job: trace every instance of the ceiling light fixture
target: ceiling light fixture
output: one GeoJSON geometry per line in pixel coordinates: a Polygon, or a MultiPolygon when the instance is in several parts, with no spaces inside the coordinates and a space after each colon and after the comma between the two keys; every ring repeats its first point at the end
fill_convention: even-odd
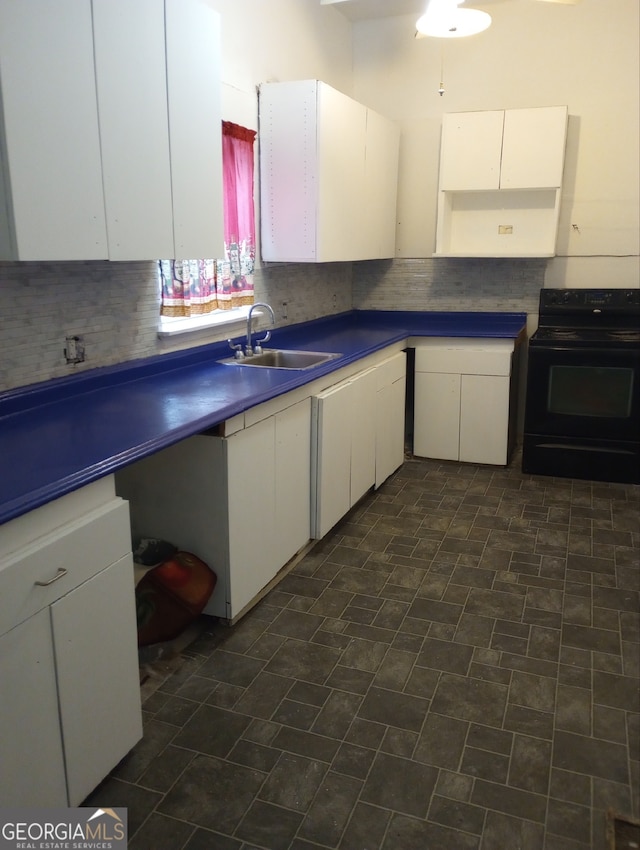
{"type": "Polygon", "coordinates": [[[465,37],[479,33],[487,29],[491,23],[491,16],[484,11],[468,8],[459,8],[459,4],[464,0],[430,0],[427,10],[423,16],[418,19],[416,27],[419,34],[439,38],[456,38],[465,37]]]}

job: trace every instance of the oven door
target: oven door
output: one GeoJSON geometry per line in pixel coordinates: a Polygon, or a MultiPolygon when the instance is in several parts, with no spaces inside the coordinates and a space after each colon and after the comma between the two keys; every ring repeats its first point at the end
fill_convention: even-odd
{"type": "Polygon", "coordinates": [[[631,349],[565,348],[530,347],[529,355],[525,420],[525,432],[529,434],[610,441],[637,442],[640,420],[640,351],[631,349]]]}

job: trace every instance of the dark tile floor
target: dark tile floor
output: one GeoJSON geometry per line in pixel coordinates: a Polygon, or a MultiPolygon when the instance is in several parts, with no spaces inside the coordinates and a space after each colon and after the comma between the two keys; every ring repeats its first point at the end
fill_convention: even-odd
{"type": "Polygon", "coordinates": [[[509,470],[410,459],[380,490],[369,495],[255,608],[233,628],[213,622],[185,652],[179,668],[144,702],[145,737],[86,803],[128,807],[131,850],[311,850],[316,847],[352,850],[605,850],[605,809],[638,817],[640,781],[640,487],[521,475],[517,456],[509,470]]]}

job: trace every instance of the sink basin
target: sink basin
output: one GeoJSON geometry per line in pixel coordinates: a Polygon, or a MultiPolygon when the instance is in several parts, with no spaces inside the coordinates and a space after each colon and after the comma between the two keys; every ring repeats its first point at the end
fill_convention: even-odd
{"type": "Polygon", "coordinates": [[[299,350],[289,350],[267,349],[260,354],[241,360],[231,358],[221,361],[226,364],[250,367],[260,367],[303,370],[308,369],[340,356],[338,353],[328,353],[299,350]]]}

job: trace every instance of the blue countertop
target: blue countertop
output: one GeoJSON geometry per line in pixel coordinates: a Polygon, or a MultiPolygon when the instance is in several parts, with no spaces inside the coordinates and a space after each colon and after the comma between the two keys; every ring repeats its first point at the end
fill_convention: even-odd
{"type": "Polygon", "coordinates": [[[516,339],[526,325],[526,313],[462,313],[356,311],[274,330],[268,347],[338,352],[341,356],[307,371],[243,368],[218,363],[230,354],[226,341],[98,369],[0,394],[0,525],[173,443],[212,427],[252,407],[352,363],[387,346],[414,336],[429,336],[516,339]]]}

